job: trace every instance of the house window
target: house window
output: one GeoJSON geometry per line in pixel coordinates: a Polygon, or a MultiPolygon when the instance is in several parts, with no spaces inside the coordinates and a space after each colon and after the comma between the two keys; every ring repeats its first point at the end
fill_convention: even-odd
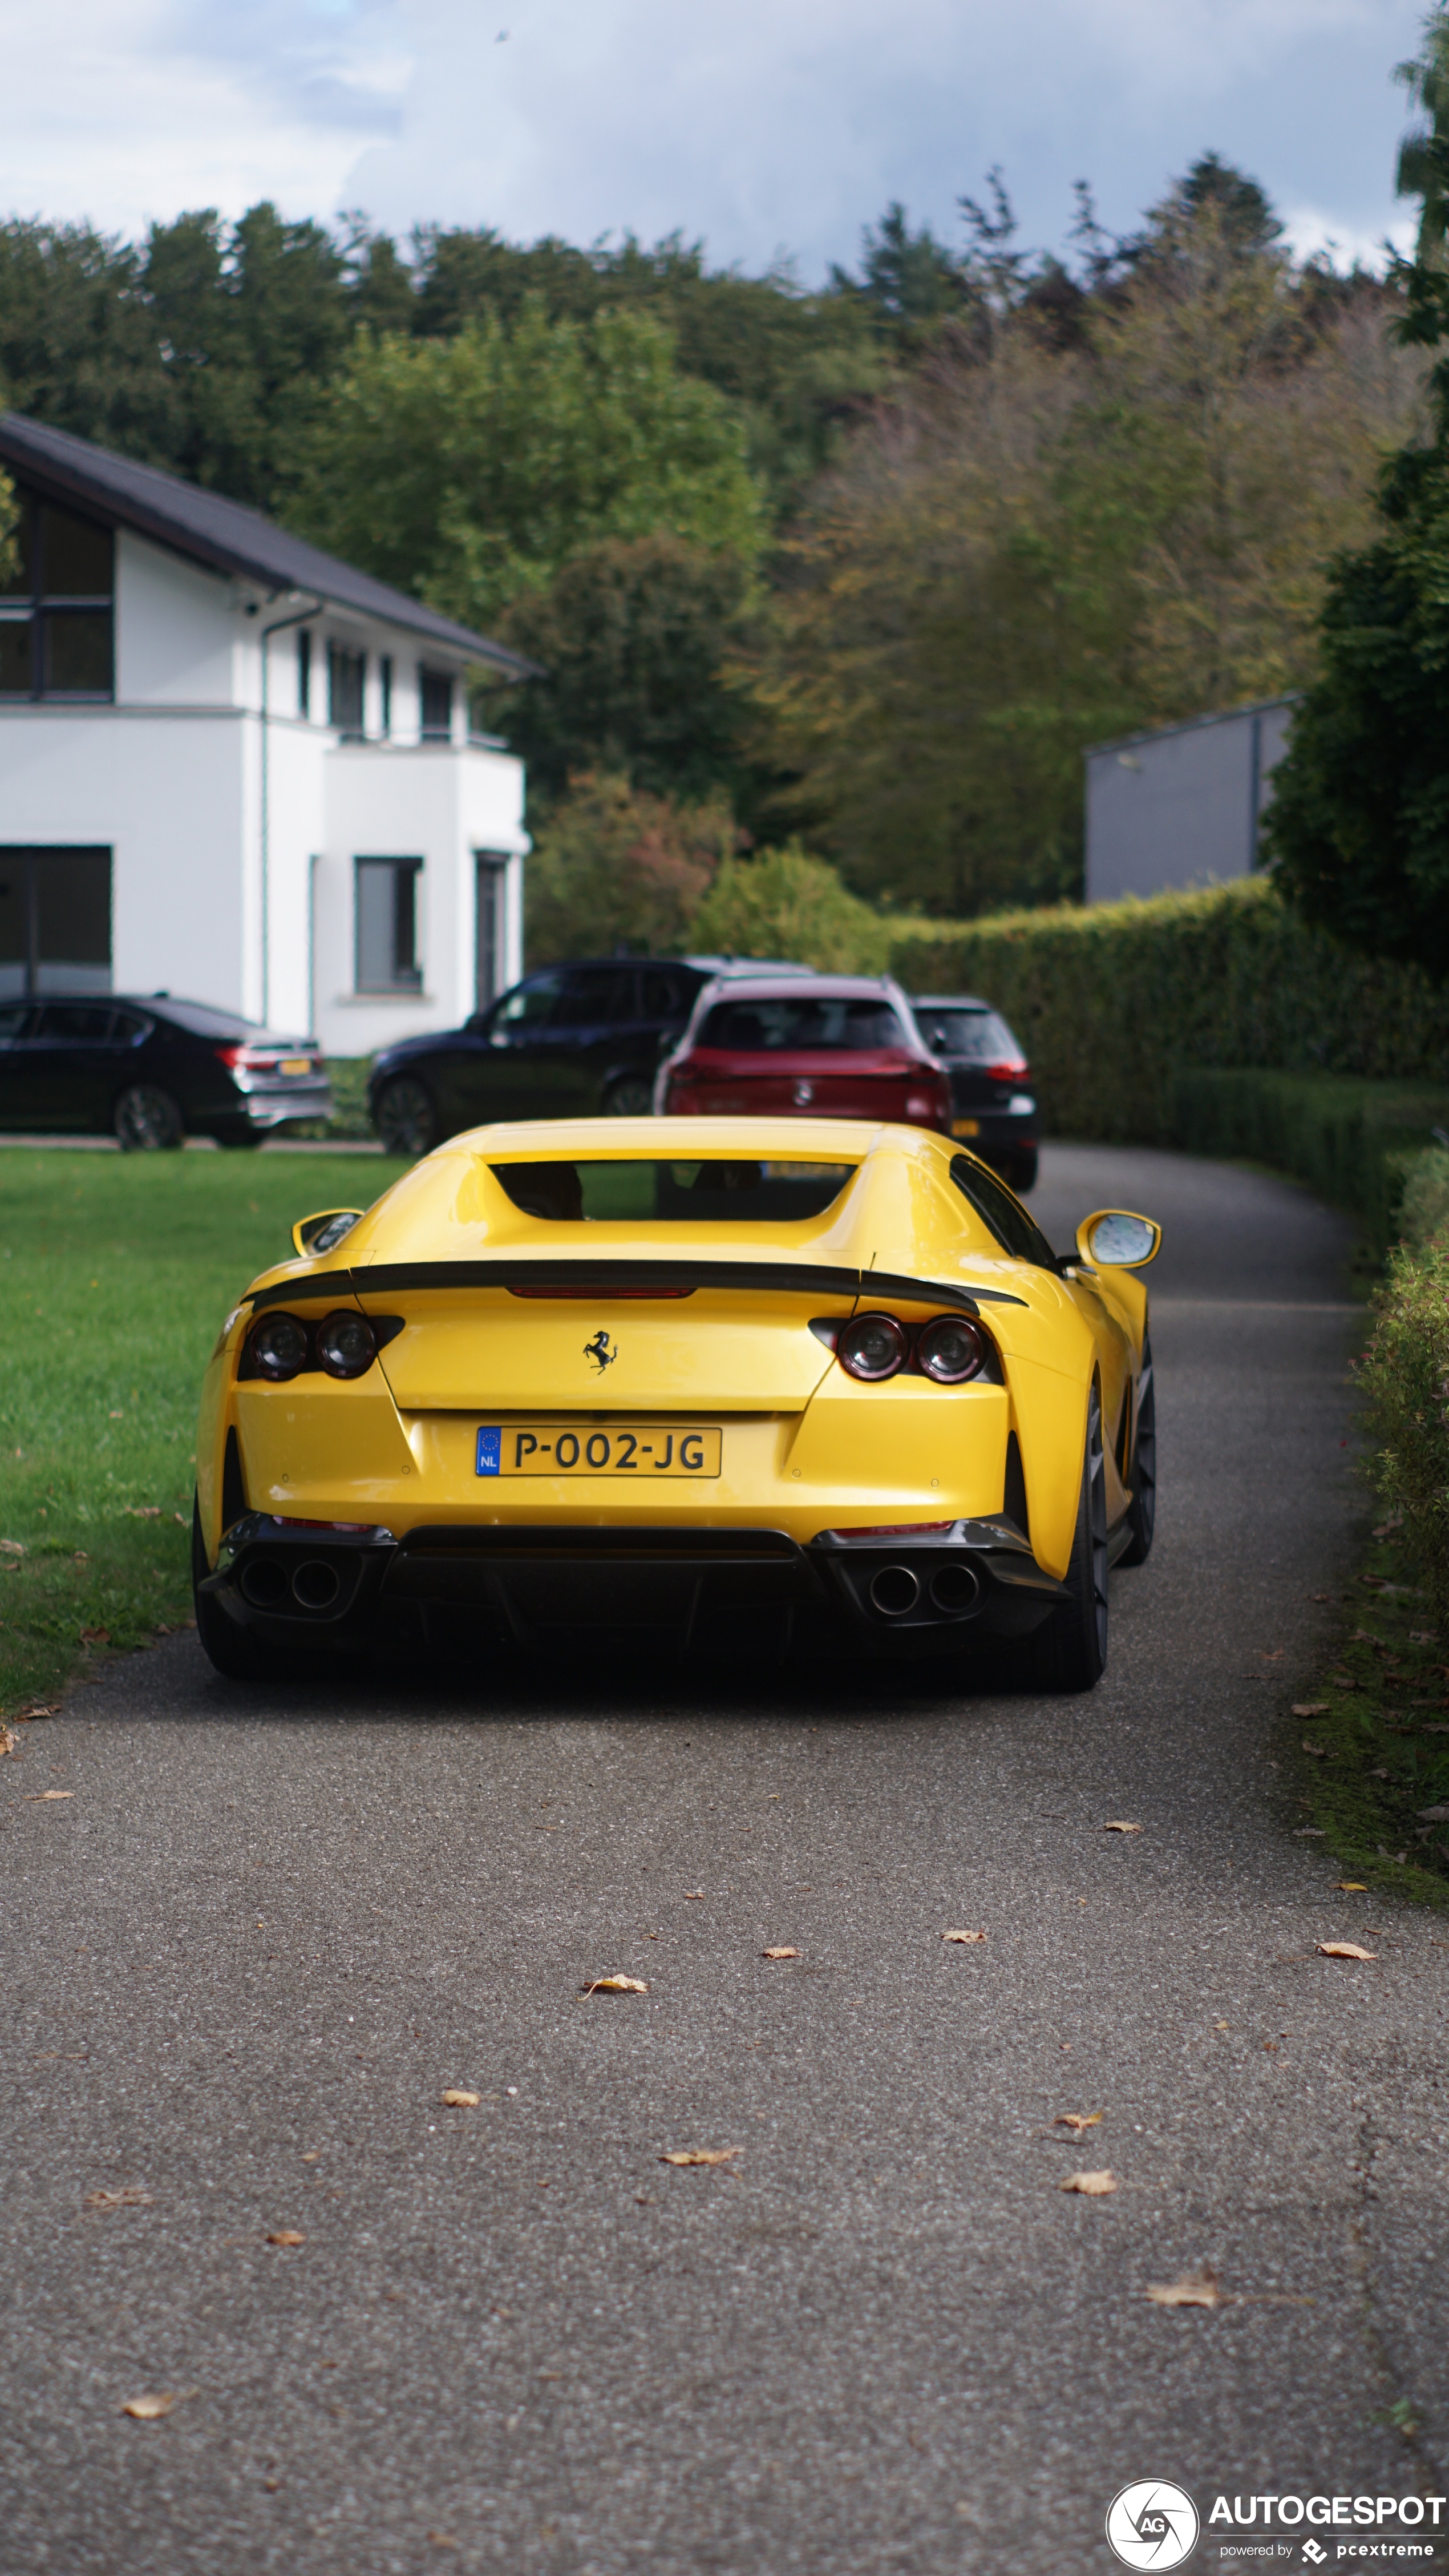
{"type": "Polygon", "coordinates": [[[364,732],[364,695],[366,662],[364,653],[333,645],[328,646],[329,723],[343,734],[358,737],[364,732]]]}
{"type": "Polygon", "coordinates": [[[423,977],[418,956],[417,888],[423,865],[421,858],[357,857],[356,864],[356,989],[361,992],[420,991],[423,977]]]}
{"type": "Polygon", "coordinates": [[[454,682],[452,675],[419,665],[420,729],[424,740],[450,740],[452,731],[454,682]]]}
{"type": "Polygon", "coordinates": [[[0,847],[0,996],[10,997],[51,992],[107,993],[111,985],[111,850],[107,847],[11,847],[0,847]]]}
{"type": "Polygon", "coordinates": [[[311,717],[312,634],[308,628],[301,628],[297,635],[297,659],[298,715],[305,720],[311,717]]]}
{"type": "Polygon", "coordinates": [[[485,1010],[504,988],[506,857],[486,852],[475,853],[476,889],[475,933],[475,1009],[485,1010]]]}
{"type": "Polygon", "coordinates": [[[111,531],[24,491],[20,492],[14,567],[0,592],[0,697],[11,699],[57,698],[107,700],[113,696],[113,537],[111,531]]]}
{"type": "Polygon", "coordinates": [[[388,654],[379,658],[380,731],[385,737],[391,734],[392,724],[393,658],[388,654]]]}

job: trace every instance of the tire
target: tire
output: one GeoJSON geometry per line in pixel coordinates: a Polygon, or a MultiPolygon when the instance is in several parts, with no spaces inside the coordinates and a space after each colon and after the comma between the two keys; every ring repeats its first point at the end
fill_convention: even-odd
{"type": "Polygon", "coordinates": [[[410,1076],[400,1076],[384,1084],[373,1108],[373,1122],[387,1154],[419,1158],[431,1152],[440,1139],[439,1121],[432,1096],[421,1082],[410,1076]]]}
{"type": "Polygon", "coordinates": [[[1108,1646],[1108,1584],[1105,1470],[1100,1403],[1094,1382],[1089,1401],[1086,1446],[1073,1545],[1066,1580],[1068,1596],[1041,1627],[1023,1640],[1011,1658],[1014,1677],[1036,1689],[1063,1693],[1091,1690],[1106,1666],[1108,1646]]]}
{"type": "Polygon", "coordinates": [[[114,1104],[112,1125],[123,1152],[180,1149],[184,1133],[183,1115],[173,1096],[151,1085],[135,1085],[121,1093],[114,1104]]]}
{"type": "Polygon", "coordinates": [[[273,1670],[272,1660],[247,1631],[237,1626],[213,1599],[199,1588],[210,1572],[200,1522],[199,1499],[194,1497],[191,1547],[193,1594],[198,1640],[214,1668],[228,1679],[251,1680],[263,1679],[273,1670]]]}
{"type": "Polygon", "coordinates": [[[602,1115],[622,1117],[643,1117],[652,1114],[653,1098],[653,1084],[646,1076],[626,1074],[613,1083],[605,1094],[602,1104],[602,1115]]]}
{"type": "Polygon", "coordinates": [[[1144,1339],[1130,1480],[1134,1497],[1127,1517],[1132,1534],[1131,1543],[1117,1561],[1124,1566],[1142,1565],[1151,1553],[1155,1528],[1156,1464],[1155,1393],[1150,1336],[1144,1339]]]}
{"type": "Polygon", "coordinates": [[[1018,1197],[1024,1197],[1034,1188],[1038,1175],[1038,1155],[1035,1149],[1014,1154],[1009,1161],[1005,1176],[1009,1186],[1018,1197]]]}

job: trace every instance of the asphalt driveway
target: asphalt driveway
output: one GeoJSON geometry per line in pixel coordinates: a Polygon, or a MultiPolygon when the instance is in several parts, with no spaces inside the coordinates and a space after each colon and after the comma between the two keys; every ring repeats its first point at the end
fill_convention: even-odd
{"type": "Polygon", "coordinates": [[[1055,1149],[1033,1205],[1059,1242],[1091,1205],[1144,1206],[1168,1228],[1153,1282],[1163,1481],[1155,1557],[1114,1579],[1111,1665],[1093,1696],[1036,1702],[848,1671],[788,1684],[638,1665],[262,1690],[220,1682],[188,1636],[112,1668],[1,1766],[0,2569],[77,2576],[369,2576],[448,2568],[577,2576],[1063,2576],[1110,2567],[1103,2515],[1129,2479],[1179,2478],[1206,2515],[1219,2492],[1429,2494],[1449,2488],[1445,2289],[1449,1923],[1342,1892],[1326,1845],[1302,1838],[1282,1720],[1341,1591],[1362,1501],[1350,1474],[1344,1229],[1290,1187],[1162,1155],[1055,1149]],[[1226,2297],[1216,2310],[1157,2307],[1144,2292],[1209,2265],[1226,2297]],[[1059,2190],[1076,2168],[1111,2170],[1110,2196],[1059,2190]],[[646,1995],[581,1994],[606,1972],[645,1980],[646,1995]],[[1316,1954],[1333,1937],[1377,1953],[1361,1965],[1316,1954]],[[684,2149],[738,2150],[714,2166],[660,2162],[684,2149]],[[139,2396],[177,2398],[152,2421],[119,2411],[139,2396]],[[1103,2116],[1075,2140],[1056,2115],[1103,2116]]]}

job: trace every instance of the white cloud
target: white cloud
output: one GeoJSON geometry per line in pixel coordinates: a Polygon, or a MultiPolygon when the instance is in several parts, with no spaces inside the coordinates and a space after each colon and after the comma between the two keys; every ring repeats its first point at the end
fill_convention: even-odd
{"type": "Polygon", "coordinates": [[[510,235],[705,234],[714,256],[757,263],[791,247],[809,276],[856,251],[860,226],[895,196],[950,235],[957,196],[1001,162],[1030,240],[1060,240],[1077,176],[1094,180],[1105,220],[1124,230],[1198,152],[1212,146],[1257,174],[1309,240],[1372,245],[1405,217],[1392,195],[1393,155],[1404,112],[1391,66],[1416,46],[1422,0],[894,0],[515,0],[161,0],[70,0],[63,46],[43,13],[11,13],[0,136],[13,206],[136,228],[148,217],[213,202],[231,211],[266,193],[297,215],[359,203],[400,231],[419,219],[495,224],[510,235]]]}

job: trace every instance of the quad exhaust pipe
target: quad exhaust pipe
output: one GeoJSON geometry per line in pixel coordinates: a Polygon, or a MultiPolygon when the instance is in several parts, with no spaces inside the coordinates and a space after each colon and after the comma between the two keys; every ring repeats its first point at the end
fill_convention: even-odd
{"type": "MultiPolygon", "coordinates": [[[[931,1608],[943,1617],[958,1617],[976,1608],[981,1592],[980,1578],[970,1565],[955,1559],[938,1565],[930,1575],[925,1591],[931,1608]]],[[[871,1578],[868,1591],[871,1604],[884,1619],[901,1619],[916,1609],[922,1598],[922,1583],[911,1565],[899,1562],[880,1567],[871,1578]]]]}

